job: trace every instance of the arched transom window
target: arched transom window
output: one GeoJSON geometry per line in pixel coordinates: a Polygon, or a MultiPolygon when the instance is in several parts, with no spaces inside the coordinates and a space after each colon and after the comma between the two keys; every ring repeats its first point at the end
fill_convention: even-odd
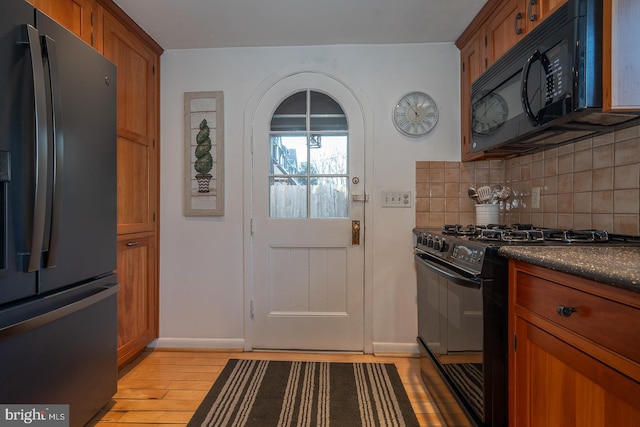
{"type": "Polygon", "coordinates": [[[271,119],[270,130],[271,153],[269,178],[270,206],[270,218],[348,218],[348,124],[343,109],[335,100],[326,94],[311,90],[296,92],[284,100],[276,109],[271,119]]]}

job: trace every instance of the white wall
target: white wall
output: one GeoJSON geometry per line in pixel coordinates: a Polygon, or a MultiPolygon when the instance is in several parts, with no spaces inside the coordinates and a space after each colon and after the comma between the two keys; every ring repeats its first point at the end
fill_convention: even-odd
{"type": "Polygon", "coordinates": [[[367,185],[372,204],[372,218],[367,218],[366,238],[371,249],[367,285],[371,291],[369,328],[374,351],[413,351],[416,337],[416,294],[411,231],[414,225],[415,209],[380,207],[380,191],[385,190],[411,190],[415,197],[415,160],[460,160],[459,87],[459,52],[453,43],[433,44],[210,49],[165,51],[161,59],[161,143],[160,337],[157,346],[243,348],[244,337],[243,239],[246,221],[243,217],[243,187],[249,171],[243,170],[247,144],[244,128],[244,114],[252,94],[263,82],[293,71],[325,71],[353,87],[372,115],[365,118],[371,126],[373,136],[366,146],[370,181],[367,185]],[[183,159],[183,92],[216,90],[224,91],[225,128],[225,216],[216,218],[187,218],[182,215],[183,159]],[[425,138],[413,139],[402,136],[391,123],[392,106],[403,94],[415,90],[427,92],[439,106],[440,118],[436,128],[425,138]]]}

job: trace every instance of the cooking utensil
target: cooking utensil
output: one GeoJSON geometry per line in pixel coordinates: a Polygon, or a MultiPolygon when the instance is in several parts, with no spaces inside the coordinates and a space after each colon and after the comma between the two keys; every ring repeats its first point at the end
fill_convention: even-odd
{"type": "Polygon", "coordinates": [[[476,201],[477,204],[478,202],[477,197],[478,199],[478,194],[475,188],[471,187],[468,190],[468,195],[471,199],[476,201]]]}
{"type": "Polygon", "coordinates": [[[496,204],[500,201],[499,196],[499,195],[503,188],[503,186],[499,184],[492,184],[491,189],[492,193],[490,203],[492,204],[496,204]]]}
{"type": "Polygon", "coordinates": [[[488,202],[491,198],[492,196],[492,192],[491,187],[487,186],[481,186],[481,187],[477,189],[478,196],[477,199],[479,203],[484,203],[488,202]]]}
{"type": "Polygon", "coordinates": [[[511,195],[511,190],[510,188],[505,186],[506,187],[502,187],[501,191],[499,192],[497,196],[499,201],[504,201],[508,199],[511,195]]]}

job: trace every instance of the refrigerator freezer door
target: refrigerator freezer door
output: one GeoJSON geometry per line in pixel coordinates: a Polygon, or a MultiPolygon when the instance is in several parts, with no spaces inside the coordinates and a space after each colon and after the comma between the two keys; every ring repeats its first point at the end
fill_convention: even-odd
{"type": "Polygon", "coordinates": [[[116,148],[117,144],[116,111],[116,67],[87,45],[43,14],[36,12],[36,24],[43,39],[45,78],[51,96],[48,100],[51,124],[49,156],[51,173],[49,177],[50,200],[42,266],[40,273],[40,292],[45,293],[114,271],[116,267],[116,148]]]}
{"type": "Polygon", "coordinates": [[[67,291],[0,311],[0,401],[4,404],[68,404],[70,408],[70,427],[80,427],[86,424],[114,394],[117,386],[116,315],[118,285],[113,274],[67,291]]]}
{"type": "Polygon", "coordinates": [[[2,13],[0,13],[0,152],[2,159],[2,176],[0,180],[0,305],[34,295],[36,291],[36,273],[24,273],[30,249],[33,223],[35,134],[33,70],[29,44],[22,42],[23,32],[28,24],[34,25],[34,9],[22,0],[7,0],[2,2],[2,13]]]}

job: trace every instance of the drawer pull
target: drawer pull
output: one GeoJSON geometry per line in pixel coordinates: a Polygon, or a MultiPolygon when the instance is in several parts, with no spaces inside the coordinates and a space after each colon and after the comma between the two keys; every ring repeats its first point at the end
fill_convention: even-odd
{"type": "Polygon", "coordinates": [[[139,246],[140,244],[140,242],[139,241],[136,241],[132,242],[128,242],[126,245],[129,247],[139,246]]]}
{"type": "Polygon", "coordinates": [[[562,305],[559,305],[556,310],[559,315],[563,317],[569,317],[573,314],[572,313],[576,311],[576,307],[570,307],[562,305]]]}

